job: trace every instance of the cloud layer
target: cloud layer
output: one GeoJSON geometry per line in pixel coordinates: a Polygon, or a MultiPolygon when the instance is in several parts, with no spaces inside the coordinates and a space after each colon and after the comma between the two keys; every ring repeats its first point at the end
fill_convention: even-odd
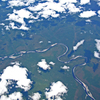
{"type": "MultiPolygon", "coordinates": [[[[54,99],[58,100],[62,100],[60,96],[64,96],[62,95],[68,92],[68,88],[60,81],[56,82],[53,82],[50,87],[50,91],[47,92],[47,91],[45,93],[47,99],[49,100],[54,100],[54,99]],[[53,99],[51,99],[51,98],[52,98],[53,99]]],[[[48,90],[49,89],[45,89],[47,90],[48,90]]]]}
{"type": "MultiPolygon", "coordinates": [[[[39,0],[37,4],[35,6],[35,0],[8,0],[8,1],[8,6],[6,7],[9,7],[14,10],[12,11],[14,12],[10,13],[7,14],[8,18],[5,20],[10,20],[9,25],[3,25],[5,26],[7,30],[14,29],[28,30],[31,28],[27,25],[29,25],[29,23],[34,23],[36,21],[42,21],[43,19],[47,19],[61,17],[61,14],[63,14],[63,18],[65,15],[65,17],[69,14],[73,15],[74,14],[78,13],[79,16],[76,17],[85,18],[89,18],[98,14],[99,14],[99,12],[98,10],[97,13],[93,10],[90,8],[87,10],[84,9],[86,8],[82,6],[87,4],[90,5],[91,5],[91,1],[89,0],[80,0],[80,2],[79,2],[76,0],[60,0],[57,2],[56,2],[53,0],[46,0],[45,2],[40,0],[39,0]],[[14,6],[19,7],[25,7],[20,9],[15,9],[15,8],[13,9],[13,7],[16,7],[14,6]],[[26,25],[25,19],[28,19],[28,23],[26,25]],[[20,25],[16,25],[16,22],[22,24],[20,25]]],[[[2,0],[3,2],[7,1],[7,0],[2,0]]]]}
{"type": "Polygon", "coordinates": [[[27,79],[28,74],[27,73],[28,70],[25,68],[21,68],[19,63],[17,62],[18,63],[15,62],[13,66],[9,66],[3,70],[3,72],[1,76],[0,77],[1,81],[0,82],[0,95],[1,95],[8,92],[7,86],[13,83],[13,80],[17,82],[16,84],[17,84],[16,88],[20,88],[25,90],[23,91],[27,91],[30,90],[32,82],[30,79],[27,79]]]}

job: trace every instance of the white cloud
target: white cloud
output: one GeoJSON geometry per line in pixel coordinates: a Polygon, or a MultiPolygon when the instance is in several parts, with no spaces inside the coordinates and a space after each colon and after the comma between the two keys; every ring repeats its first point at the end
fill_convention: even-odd
{"type": "Polygon", "coordinates": [[[28,26],[27,28],[23,23],[22,26],[19,28],[16,29],[28,30],[29,30],[28,26]]]}
{"type": "Polygon", "coordinates": [[[29,20],[28,23],[34,23],[36,21],[34,20],[29,20]]]}
{"type": "Polygon", "coordinates": [[[6,0],[1,0],[4,1],[8,1],[6,0]]]}
{"type": "MultiPolygon", "coordinates": [[[[34,3],[36,1],[34,0],[11,0],[9,1],[9,5],[10,7],[17,6],[27,6],[31,4],[29,3],[34,3]]],[[[76,3],[78,1],[76,0],[59,0],[60,5],[61,4],[68,3],[76,3]]],[[[46,1],[50,3],[51,2],[52,3],[56,3],[52,1],[54,0],[48,0],[46,1]]],[[[1,1],[5,1],[7,0],[3,0],[1,1]]]]}
{"type": "Polygon", "coordinates": [[[22,24],[20,28],[18,28],[17,25],[16,27],[14,22],[12,22],[10,23],[9,27],[13,29],[18,29],[28,30],[27,26],[26,28],[26,22],[25,24],[24,18],[28,19],[29,18],[35,18],[31,15],[33,14],[25,9],[17,10],[14,9],[12,14],[8,14],[9,18],[5,20],[11,20],[22,24]]]}
{"type": "Polygon", "coordinates": [[[41,12],[39,12],[39,16],[40,15],[45,18],[47,19],[49,16],[56,17],[60,16],[58,15],[60,14],[56,14],[56,12],[49,9],[45,10],[41,12]]]}
{"type": "Polygon", "coordinates": [[[66,69],[68,72],[70,68],[71,67],[64,65],[64,66],[60,68],[62,69],[66,69]]]}
{"type": "Polygon", "coordinates": [[[81,8],[76,8],[76,6],[74,4],[70,3],[67,5],[68,10],[69,8],[69,13],[74,13],[82,11],[79,9],[81,8]]]}
{"type": "Polygon", "coordinates": [[[9,24],[9,28],[16,29],[18,29],[17,25],[16,27],[15,24],[16,23],[12,22],[10,23],[9,24]]]}
{"type": "Polygon", "coordinates": [[[9,1],[9,3],[10,7],[17,6],[24,6],[25,5],[24,2],[23,2],[20,0],[11,0],[13,1],[9,1]]]}
{"type": "Polygon", "coordinates": [[[86,22],[93,22],[89,19],[87,19],[86,22]]]}
{"type": "Polygon", "coordinates": [[[43,41],[39,41],[39,43],[43,43],[43,41]]]}
{"type": "Polygon", "coordinates": [[[76,0],[60,0],[58,1],[62,4],[67,3],[76,3],[78,1],[76,0]]]}
{"type": "Polygon", "coordinates": [[[28,7],[29,10],[34,11],[39,11],[38,15],[40,16],[40,15],[45,18],[48,18],[50,16],[54,17],[58,17],[59,15],[60,14],[56,13],[56,11],[61,13],[65,13],[65,9],[69,9],[70,14],[72,12],[76,13],[74,12],[79,12],[80,10],[80,8],[76,8],[76,6],[72,3],[76,3],[78,1],[74,0],[66,0],[68,1],[64,0],[60,0],[59,3],[52,2],[54,1],[52,0],[48,0],[48,2],[42,3],[40,3],[36,6],[32,7],[28,7]]]}
{"type": "Polygon", "coordinates": [[[44,60],[46,59],[41,59],[41,62],[37,62],[39,63],[37,65],[44,70],[51,69],[50,66],[51,65],[48,65],[46,61],[44,60]]]}
{"type": "Polygon", "coordinates": [[[4,26],[5,24],[4,23],[0,23],[0,25],[4,26]]]}
{"type": "Polygon", "coordinates": [[[48,43],[51,43],[51,41],[48,41],[48,43]]]}
{"type": "Polygon", "coordinates": [[[82,11],[84,12],[80,13],[79,17],[84,18],[88,18],[96,15],[95,11],[82,11]]]}
{"type": "Polygon", "coordinates": [[[1,82],[0,80],[0,95],[1,95],[8,92],[7,88],[6,87],[8,84],[6,80],[2,80],[1,82]]]}
{"type": "Polygon", "coordinates": [[[11,94],[8,96],[8,97],[4,95],[1,96],[0,100],[24,100],[22,98],[22,94],[19,92],[15,92],[11,94]]]}
{"type": "Polygon", "coordinates": [[[95,44],[97,49],[99,52],[95,51],[94,52],[94,57],[99,58],[100,58],[100,41],[99,39],[95,39],[96,44],[95,44]]]}
{"type": "Polygon", "coordinates": [[[85,4],[90,3],[90,0],[81,0],[80,3],[81,5],[85,4]]]}
{"type": "Polygon", "coordinates": [[[94,0],[97,1],[98,6],[100,6],[100,0],[94,0]]]}
{"type": "Polygon", "coordinates": [[[0,80],[1,87],[0,85],[0,90],[2,90],[1,93],[7,92],[7,90],[6,86],[11,83],[7,83],[6,79],[7,80],[13,80],[17,81],[17,86],[15,87],[19,87],[25,90],[26,91],[27,91],[31,88],[30,84],[32,83],[30,79],[27,79],[27,74],[28,76],[27,71],[29,71],[25,68],[23,68],[19,67],[19,64],[17,63],[12,66],[9,66],[3,70],[3,72],[1,76],[0,75],[1,81],[0,80]],[[3,91],[2,87],[3,85],[4,89],[3,91]]]}
{"type": "Polygon", "coordinates": [[[9,7],[18,6],[27,6],[31,4],[29,3],[34,3],[35,0],[10,0],[9,3],[9,7]]]}
{"type": "Polygon", "coordinates": [[[9,18],[5,20],[12,20],[18,22],[22,24],[25,24],[24,19],[24,18],[28,18],[26,19],[31,18],[33,17],[31,12],[27,11],[26,9],[16,10],[14,9],[12,14],[8,14],[9,18]]]}
{"type": "Polygon", "coordinates": [[[8,14],[8,16],[9,18],[5,20],[10,20],[23,24],[20,27],[20,28],[14,25],[16,24],[14,22],[10,22],[9,27],[7,25],[5,26],[7,30],[8,29],[9,31],[9,28],[16,29],[28,30],[30,28],[26,27],[26,22],[25,24],[24,18],[29,19],[30,19],[29,23],[33,23],[35,20],[38,21],[42,20],[44,18],[46,19],[50,17],[50,16],[54,18],[56,18],[60,16],[60,13],[64,13],[66,17],[66,13],[72,13],[80,12],[81,11],[79,6],[79,8],[76,7],[74,3],[77,3],[77,0],[59,0],[59,2],[57,3],[52,0],[47,0],[46,2],[42,3],[39,2],[38,4],[33,6],[31,5],[30,4],[30,3],[34,3],[36,1],[34,0],[23,0],[25,1],[19,0],[12,0],[8,1],[9,3],[9,7],[18,6],[25,6],[25,8],[24,9],[16,10],[14,9],[12,14],[8,14]],[[32,12],[37,16],[33,16],[33,14],[27,10],[25,9],[29,9],[30,11],[34,11],[32,12]],[[39,19],[40,17],[44,17],[40,19],[39,19]],[[67,12],[66,11],[66,10],[70,10],[67,12]]]}
{"type": "Polygon", "coordinates": [[[13,62],[12,62],[9,64],[16,65],[20,66],[22,64],[17,61],[13,62]]]}
{"type": "Polygon", "coordinates": [[[55,63],[51,61],[52,62],[48,62],[50,63],[48,64],[55,65],[55,63]]]}
{"type": "Polygon", "coordinates": [[[77,50],[78,47],[84,43],[84,40],[79,41],[76,45],[77,46],[73,46],[73,50],[77,50]]]}
{"type": "MultiPolygon", "coordinates": [[[[9,3],[9,7],[18,6],[22,6],[26,7],[24,9],[16,10],[14,8],[14,10],[12,14],[8,14],[8,16],[9,18],[5,20],[9,20],[12,21],[10,20],[23,24],[19,27],[15,26],[15,23],[14,22],[10,22],[9,26],[7,25],[5,25],[6,29],[10,30],[8,29],[10,28],[15,29],[28,30],[30,30],[28,29],[32,27],[27,27],[26,22],[25,24],[24,18],[31,20],[27,22],[29,23],[32,23],[36,21],[40,21],[44,19],[42,18],[48,19],[50,17],[55,18],[59,17],[61,13],[64,13],[65,17],[64,15],[65,18],[67,14],[70,13],[74,13],[81,12],[81,8],[83,7],[79,6],[77,7],[75,4],[79,2],[76,0],[59,0],[59,2],[57,3],[53,1],[55,0],[45,0],[47,1],[43,3],[42,4],[40,0],[39,3],[36,5],[34,5],[35,0],[12,0],[8,1],[9,3]],[[32,2],[33,4],[33,5],[31,4],[32,2]],[[35,16],[32,15],[35,14],[35,16]],[[33,14],[32,12],[33,10],[33,14]]],[[[95,11],[82,11],[84,12],[80,13],[79,17],[84,18],[88,18],[92,16],[96,15],[95,11]]],[[[81,0],[80,3],[81,5],[85,4],[90,3],[90,0],[81,0]]]]}
{"type": "Polygon", "coordinates": [[[99,5],[97,6],[100,6],[100,2],[96,3],[99,5]]]}
{"type": "Polygon", "coordinates": [[[99,14],[98,17],[100,17],[100,11],[99,9],[97,13],[99,14]]]}
{"type": "Polygon", "coordinates": [[[6,30],[11,30],[8,28],[16,29],[29,30],[29,28],[24,25],[26,24],[22,24],[20,28],[14,25],[16,24],[14,22],[10,22],[8,27],[6,24],[5,28],[6,26],[6,30]]]}
{"type": "MultiPolygon", "coordinates": [[[[51,15],[53,17],[57,17],[60,15],[56,13],[56,11],[61,13],[66,11],[65,10],[65,9],[69,9],[69,12],[78,12],[80,11],[79,8],[75,8],[77,7],[73,4],[71,3],[75,3],[78,1],[74,0],[66,0],[68,1],[63,0],[59,0],[59,3],[52,2],[54,1],[52,0],[47,0],[47,2],[43,3],[37,3],[39,4],[33,7],[29,6],[31,7],[28,7],[28,9],[35,12],[36,13],[37,13],[37,16],[35,17],[30,16],[32,17],[30,18],[37,19],[38,19],[40,15],[45,18],[47,18],[51,15]],[[37,12],[38,10],[40,12],[37,12]]],[[[30,17],[28,16],[32,14],[28,12],[30,11],[26,11],[25,9],[22,9],[18,11],[14,11],[14,12],[13,14],[9,14],[9,20],[16,20],[17,22],[24,23],[23,18],[28,18],[30,17]],[[17,14],[19,15],[15,15],[15,13],[17,14]],[[26,17],[27,15],[28,17],[26,17]]],[[[29,4],[34,2],[36,0],[25,0],[25,2],[24,2],[21,0],[16,0],[18,1],[14,0],[10,0],[12,1],[9,1],[9,4],[12,8],[12,6],[18,6],[29,5],[29,4]]]]}
{"type": "Polygon", "coordinates": [[[37,91],[37,93],[34,93],[33,96],[30,96],[32,100],[40,100],[41,96],[41,93],[40,95],[37,91]]]}
{"type": "Polygon", "coordinates": [[[100,52],[100,40],[99,39],[95,39],[96,43],[96,47],[99,52],[100,52]]]}
{"type": "Polygon", "coordinates": [[[22,32],[21,34],[22,38],[24,35],[22,32]]]}
{"type": "Polygon", "coordinates": [[[100,58],[100,53],[99,53],[96,51],[94,51],[94,57],[99,58],[100,58]]]}
{"type": "MultiPolygon", "coordinates": [[[[68,88],[60,81],[56,82],[57,83],[53,82],[50,87],[50,91],[48,93],[46,90],[45,94],[47,99],[49,100],[62,100],[60,96],[63,96],[63,94],[68,92],[68,88]],[[51,98],[52,96],[52,99],[51,98]]],[[[45,89],[48,90],[48,88],[45,89]]]]}
{"type": "MultiPolygon", "coordinates": [[[[44,70],[51,69],[50,66],[51,65],[53,65],[54,67],[55,63],[51,61],[50,61],[48,65],[45,59],[41,59],[41,62],[38,62],[37,65],[44,70]],[[50,65],[49,66],[49,64],[50,64],[50,65]]],[[[39,69],[38,71],[40,72],[39,69]]]]}

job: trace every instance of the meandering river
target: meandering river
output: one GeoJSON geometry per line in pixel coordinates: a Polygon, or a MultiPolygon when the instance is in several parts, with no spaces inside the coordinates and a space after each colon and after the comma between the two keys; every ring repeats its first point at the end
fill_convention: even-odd
{"type": "Polygon", "coordinates": [[[23,54],[32,53],[41,53],[45,52],[49,50],[55,46],[57,45],[61,45],[65,47],[66,49],[64,53],[57,57],[58,61],[59,61],[66,64],[67,63],[69,63],[74,60],[78,58],[84,58],[85,60],[84,62],[78,65],[75,65],[72,70],[72,74],[74,79],[80,84],[81,84],[86,93],[87,97],[88,96],[93,100],[95,100],[88,88],[88,86],[77,77],[76,78],[75,71],[76,67],[81,66],[86,64],[86,59],[88,59],[86,57],[82,56],[79,55],[79,56],[74,57],[71,59],[67,61],[62,61],[60,58],[64,56],[68,53],[68,48],[65,44],[61,43],[55,43],[53,44],[49,47],[45,49],[41,50],[25,51],[21,51],[16,54],[13,54],[9,56],[0,57],[1,60],[4,60],[8,58],[13,59],[15,59],[19,57],[23,56],[23,54]]]}

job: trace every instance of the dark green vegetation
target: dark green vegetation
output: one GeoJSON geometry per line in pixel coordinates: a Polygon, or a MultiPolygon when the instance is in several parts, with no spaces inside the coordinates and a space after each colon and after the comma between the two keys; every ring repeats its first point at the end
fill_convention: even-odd
{"type": "MultiPolygon", "coordinates": [[[[76,55],[74,56],[80,55],[85,56],[88,58],[87,65],[77,67],[76,71],[75,72],[77,76],[81,80],[85,83],[86,83],[90,90],[96,100],[99,100],[100,96],[98,91],[100,91],[100,79],[99,81],[100,75],[100,67],[99,69],[100,63],[98,59],[96,59],[93,55],[95,49],[96,51],[95,43],[94,39],[99,39],[100,35],[100,26],[98,21],[100,21],[99,18],[94,17],[90,20],[96,20],[95,22],[86,24],[84,19],[79,19],[81,18],[76,19],[76,15],[75,17],[74,14],[70,21],[70,16],[67,16],[66,19],[59,19],[61,18],[56,19],[52,19],[49,21],[45,20],[40,22],[37,22],[32,24],[32,28],[28,31],[16,30],[5,30],[5,28],[1,27],[0,28],[2,30],[0,36],[0,57],[9,56],[12,54],[15,54],[21,51],[28,51],[35,50],[39,49],[42,50],[48,47],[52,44],[55,43],[62,43],[68,46],[69,47],[69,51],[67,55],[61,58],[61,60],[66,61],[70,60],[72,55],[76,55]],[[72,48],[78,42],[83,39],[85,40],[85,41],[83,45],[79,47],[79,49],[71,54],[72,48]],[[98,65],[97,69],[93,72],[95,66],[93,65],[98,65]],[[43,43],[41,44],[39,43],[42,39],[43,43]],[[49,44],[48,41],[51,41],[51,44],[49,44]],[[23,37],[21,34],[22,32],[24,35],[23,37]],[[68,55],[69,54],[70,54],[69,58],[68,55]]],[[[72,68],[77,64],[79,64],[85,60],[81,59],[77,59],[67,64],[64,64],[69,66],[70,66],[70,69],[68,73],[68,71],[64,71],[62,72],[60,67],[65,65],[62,63],[57,60],[58,56],[65,52],[65,47],[59,45],[52,48],[48,51],[44,53],[39,53],[25,54],[21,57],[14,59],[10,59],[0,60],[0,69],[1,71],[10,64],[10,62],[14,61],[18,61],[22,63],[22,66],[26,67],[28,70],[30,74],[31,80],[34,82],[33,87],[29,92],[30,95],[33,92],[41,91],[42,93],[42,98],[45,98],[44,91],[45,93],[45,88],[49,87],[51,82],[62,81],[68,88],[68,95],[64,95],[63,99],[66,100],[84,100],[85,96],[85,92],[80,84],[76,82],[72,76],[72,68]],[[51,60],[52,61],[56,63],[54,66],[50,66],[53,68],[45,73],[42,69],[40,75],[37,70],[38,67],[37,64],[41,59],[46,59],[46,60],[48,64],[51,60]]],[[[87,97],[87,99],[85,100],[89,100],[91,99],[87,97]]]]}

